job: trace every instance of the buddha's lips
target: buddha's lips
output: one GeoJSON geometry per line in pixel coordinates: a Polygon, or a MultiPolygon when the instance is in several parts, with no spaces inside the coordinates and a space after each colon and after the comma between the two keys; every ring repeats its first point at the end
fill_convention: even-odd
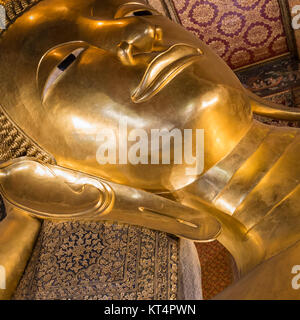
{"type": "Polygon", "coordinates": [[[177,44],[172,46],[167,50],[155,57],[150,63],[140,83],[131,97],[133,102],[140,103],[145,101],[151,98],[156,94],[164,87],[179,73],[193,62],[201,57],[202,53],[200,49],[184,44],[177,44]]]}

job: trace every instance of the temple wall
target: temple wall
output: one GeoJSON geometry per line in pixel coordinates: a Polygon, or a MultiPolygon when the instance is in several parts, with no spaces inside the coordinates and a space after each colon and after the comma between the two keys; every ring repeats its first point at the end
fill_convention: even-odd
{"type": "Polygon", "coordinates": [[[228,64],[231,68],[235,69],[280,56],[290,52],[279,3],[277,0],[203,0],[199,1],[193,0],[147,0],[151,5],[167,15],[173,20],[182,24],[185,28],[189,30],[214,49],[228,64]]]}

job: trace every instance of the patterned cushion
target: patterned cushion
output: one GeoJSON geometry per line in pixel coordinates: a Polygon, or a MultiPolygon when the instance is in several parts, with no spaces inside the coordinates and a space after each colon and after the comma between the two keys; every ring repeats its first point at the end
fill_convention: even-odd
{"type": "Polygon", "coordinates": [[[178,239],[161,232],[134,226],[96,222],[57,222],[45,221],[31,259],[15,293],[14,298],[18,300],[69,299],[75,300],[79,299],[90,300],[131,300],[176,299],[178,288],[178,239]]]}

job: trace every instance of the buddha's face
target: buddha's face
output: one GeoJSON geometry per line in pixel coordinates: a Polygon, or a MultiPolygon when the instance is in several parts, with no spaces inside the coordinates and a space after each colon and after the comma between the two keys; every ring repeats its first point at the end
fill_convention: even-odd
{"type": "MultiPolygon", "coordinates": [[[[122,146],[124,137],[117,136],[121,118],[127,122],[127,130],[142,129],[148,134],[150,146],[152,129],[204,129],[204,171],[221,159],[233,148],[249,128],[251,121],[251,111],[241,85],[231,70],[204,44],[191,34],[142,2],[129,2],[121,0],[43,0],[16,20],[3,34],[0,46],[1,52],[0,60],[2,71],[0,77],[1,103],[13,121],[44,149],[53,155],[59,165],[82,171],[117,182],[145,189],[162,190],[180,188],[195,180],[197,175],[185,175],[186,164],[145,164],[121,163],[117,150],[117,163],[100,164],[97,160],[100,144],[99,133],[106,129],[115,130],[117,147],[122,146]]],[[[128,149],[137,142],[128,141],[128,149]]]]}

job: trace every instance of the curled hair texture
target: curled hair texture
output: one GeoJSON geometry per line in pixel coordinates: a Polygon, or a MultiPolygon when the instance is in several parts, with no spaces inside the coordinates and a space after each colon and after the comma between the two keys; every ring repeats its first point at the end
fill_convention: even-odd
{"type": "Polygon", "coordinates": [[[6,15],[6,19],[5,23],[6,29],[0,30],[0,35],[5,32],[8,27],[20,16],[26,11],[28,10],[36,4],[40,2],[42,0],[0,0],[0,5],[2,5],[5,9],[6,15]]]}
{"type": "Polygon", "coordinates": [[[35,143],[20,129],[10,120],[0,105],[0,162],[4,162],[13,159],[21,157],[32,157],[36,159],[45,163],[55,164],[54,158],[35,143]]]}

